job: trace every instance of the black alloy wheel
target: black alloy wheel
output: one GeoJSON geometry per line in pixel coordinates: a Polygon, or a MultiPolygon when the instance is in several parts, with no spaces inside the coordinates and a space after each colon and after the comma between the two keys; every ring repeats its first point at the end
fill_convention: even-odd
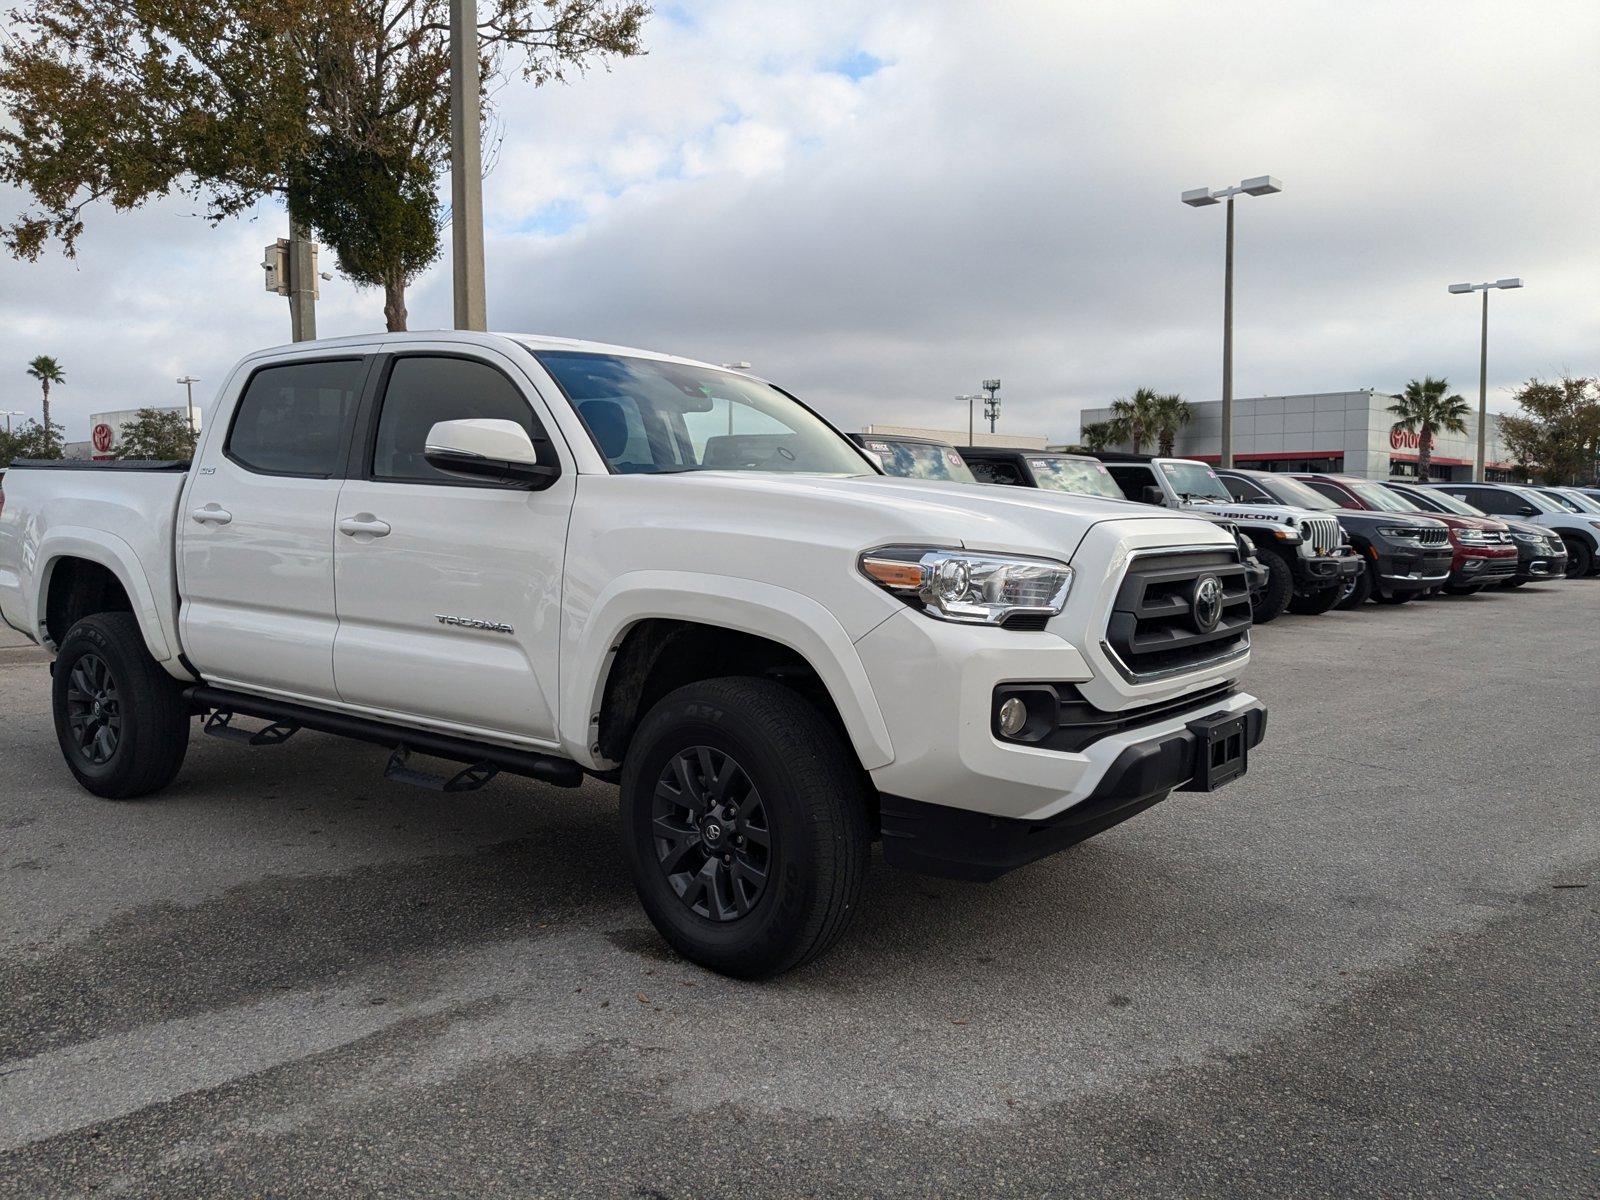
{"type": "Polygon", "coordinates": [[[751,913],[766,892],[772,857],[773,831],[762,798],[745,769],[729,753],[712,747],[696,744],[671,757],[659,774],[654,792],[652,830],[658,866],[681,902],[694,914],[719,922],[735,921],[751,913]]]}
{"type": "Polygon", "coordinates": [[[66,692],[67,720],[76,744],[77,751],[88,763],[99,766],[109,763],[122,739],[121,701],[116,682],[106,661],[97,654],[87,653],[78,659],[69,673],[66,692]]]}

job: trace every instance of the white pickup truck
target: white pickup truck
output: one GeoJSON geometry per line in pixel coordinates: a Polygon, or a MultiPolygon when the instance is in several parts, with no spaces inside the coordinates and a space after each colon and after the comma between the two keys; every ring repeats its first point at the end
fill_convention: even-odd
{"type": "Polygon", "coordinates": [[[665,355],[554,338],[422,332],[301,344],[250,355],[232,371],[209,412],[193,464],[15,463],[0,508],[0,616],[52,652],[54,720],[66,764],[90,793],[125,800],[162,789],[180,770],[194,717],[211,734],[262,747],[309,728],[391,747],[390,777],[459,792],[503,770],[571,786],[588,774],[620,783],[623,845],[643,906],[666,939],[691,960],[751,978],[792,968],[833,944],[859,903],[873,839],[893,866],[983,880],[1093,835],[1182,789],[1210,790],[1241,774],[1266,725],[1263,705],[1234,686],[1249,660],[1251,603],[1233,539],[1204,519],[1070,495],[887,477],[831,425],[782,389],[751,376],[665,355]],[[434,775],[410,761],[414,754],[458,765],[434,775]]]}

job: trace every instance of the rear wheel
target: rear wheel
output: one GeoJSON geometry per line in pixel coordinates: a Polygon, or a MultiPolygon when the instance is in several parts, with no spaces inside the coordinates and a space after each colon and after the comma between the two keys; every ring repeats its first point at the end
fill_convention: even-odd
{"type": "Polygon", "coordinates": [[[1372,590],[1370,566],[1363,560],[1361,570],[1339,590],[1341,594],[1335,606],[1341,610],[1350,610],[1359,608],[1371,598],[1372,590]]]}
{"type": "Polygon", "coordinates": [[[1295,594],[1289,602],[1289,611],[1298,615],[1319,615],[1327,612],[1339,602],[1343,590],[1337,585],[1306,594],[1295,594]]]}
{"type": "Polygon", "coordinates": [[[1269,550],[1258,550],[1258,560],[1268,571],[1268,579],[1264,587],[1251,597],[1252,621],[1258,625],[1267,623],[1277,618],[1290,603],[1293,595],[1293,571],[1281,555],[1269,550]]]}
{"type": "Polygon", "coordinates": [[[52,697],[55,727],[64,759],[79,783],[93,794],[110,799],[134,799],[162,789],[176,776],[185,758],[190,730],[190,715],[183,702],[179,684],[150,657],[136,620],[131,613],[98,613],[78,621],[63,638],[53,671],[52,697]]]}
{"type": "Polygon", "coordinates": [[[1566,577],[1570,579],[1582,578],[1590,574],[1594,567],[1595,559],[1594,553],[1586,543],[1574,539],[1565,541],[1568,557],[1566,572],[1566,577]]]}
{"type": "Polygon", "coordinates": [[[666,696],[646,715],[629,747],[621,777],[621,808],[625,851],[642,905],[662,936],[683,956],[724,974],[750,978],[779,974],[823,952],[837,940],[857,908],[868,861],[870,843],[861,773],[848,746],[814,706],[789,688],[762,678],[726,678],[691,684],[666,696]]]}

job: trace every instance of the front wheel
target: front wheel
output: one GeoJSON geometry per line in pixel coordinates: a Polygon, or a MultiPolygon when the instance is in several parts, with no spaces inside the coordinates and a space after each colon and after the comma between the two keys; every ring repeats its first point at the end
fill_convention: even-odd
{"type": "Polygon", "coordinates": [[[1258,625],[1265,624],[1277,618],[1290,603],[1293,595],[1293,570],[1282,556],[1272,551],[1258,550],[1258,560],[1268,571],[1268,579],[1263,589],[1251,595],[1252,623],[1258,625]]]}
{"type": "Polygon", "coordinates": [[[1566,571],[1566,578],[1575,579],[1586,577],[1594,569],[1595,559],[1594,553],[1586,543],[1575,539],[1565,542],[1568,556],[1566,571]]]}
{"type": "Polygon", "coordinates": [[[621,781],[621,814],[626,855],[641,902],[658,931],[680,954],[712,970],[741,978],[760,978],[792,969],[828,949],[842,933],[858,905],[869,858],[870,840],[862,775],[847,744],[815,708],[795,691],[769,680],[738,677],[705,681],[680,688],[661,700],[642,721],[626,754],[621,781]]]}
{"type": "Polygon", "coordinates": [[[1419,594],[1415,591],[1388,591],[1374,590],[1373,598],[1377,603],[1394,606],[1407,604],[1419,594]]]}
{"type": "Polygon", "coordinates": [[[1372,583],[1369,565],[1363,560],[1362,569],[1339,589],[1340,595],[1335,607],[1342,611],[1357,609],[1368,601],[1372,594],[1372,583]]]}
{"type": "Polygon", "coordinates": [[[105,799],[136,799],[165,787],[176,776],[185,758],[190,731],[190,715],[184,705],[179,684],[151,658],[134,615],[113,611],[87,616],[72,626],[63,639],[53,669],[52,702],[58,742],[70,770],[86,790],[105,799]]]}

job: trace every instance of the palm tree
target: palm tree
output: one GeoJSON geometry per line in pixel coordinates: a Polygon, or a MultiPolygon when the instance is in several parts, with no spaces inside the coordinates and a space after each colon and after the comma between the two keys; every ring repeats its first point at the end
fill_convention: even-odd
{"type": "Polygon", "coordinates": [[[1413,378],[1388,411],[1398,418],[1392,426],[1392,431],[1416,434],[1418,438],[1418,480],[1427,481],[1435,431],[1445,431],[1463,435],[1467,433],[1465,419],[1469,411],[1468,404],[1460,394],[1446,396],[1449,387],[1448,380],[1426,376],[1421,382],[1413,378]]]}
{"type": "Polygon", "coordinates": [[[1140,454],[1144,440],[1155,432],[1158,426],[1158,416],[1161,397],[1150,388],[1139,388],[1130,397],[1115,400],[1111,407],[1112,416],[1106,423],[1110,428],[1113,439],[1118,442],[1131,442],[1133,453],[1140,454]]]}
{"type": "Polygon", "coordinates": [[[45,441],[48,446],[53,437],[53,428],[50,416],[50,389],[52,384],[64,384],[64,374],[58,361],[50,356],[42,355],[32,359],[27,368],[27,374],[40,381],[42,389],[43,428],[45,441]]]}
{"type": "Polygon", "coordinates": [[[1082,447],[1092,454],[1096,454],[1111,447],[1118,439],[1110,421],[1084,423],[1081,429],[1080,440],[1082,447]]]}
{"type": "Polygon", "coordinates": [[[1167,458],[1173,455],[1176,436],[1181,427],[1188,424],[1193,418],[1193,409],[1179,394],[1166,394],[1156,397],[1154,426],[1158,438],[1160,455],[1167,458]]]}

